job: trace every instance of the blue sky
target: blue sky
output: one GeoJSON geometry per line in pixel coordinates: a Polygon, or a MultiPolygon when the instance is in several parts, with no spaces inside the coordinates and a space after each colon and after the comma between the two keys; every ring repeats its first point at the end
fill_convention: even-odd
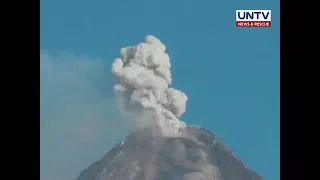
{"type": "MultiPolygon", "coordinates": [[[[44,59],[53,59],[63,61],[70,58],[76,60],[81,59],[85,62],[93,61],[102,63],[104,67],[100,67],[96,62],[89,65],[96,72],[109,71],[113,59],[119,55],[119,48],[125,46],[134,44],[143,40],[145,35],[153,34],[167,45],[167,51],[172,60],[173,86],[184,91],[189,97],[187,111],[181,118],[189,124],[196,124],[210,129],[222,138],[229,147],[251,168],[268,180],[276,180],[280,179],[279,153],[280,149],[279,130],[280,99],[279,22],[279,1],[229,0],[224,1],[202,0],[197,1],[189,0],[172,1],[138,0],[133,1],[125,0],[98,0],[94,1],[82,0],[41,0],[40,19],[40,50],[44,59]],[[272,28],[244,28],[240,29],[235,27],[235,9],[272,9],[272,28]]],[[[77,104],[78,98],[91,90],[82,91],[71,96],[72,88],[86,87],[88,77],[78,78],[80,66],[74,76],[70,74],[69,83],[61,84],[66,78],[59,79],[57,75],[55,80],[48,74],[41,82],[42,104],[41,117],[47,117],[41,119],[41,174],[42,180],[49,180],[58,174],[60,180],[65,180],[75,178],[81,170],[102,157],[111,145],[123,137],[114,138],[100,130],[90,142],[84,147],[75,143],[73,147],[66,140],[67,127],[73,127],[75,123],[65,116],[64,120],[56,121],[51,115],[63,111],[62,100],[77,104]],[[65,140],[71,149],[55,148],[64,144],[58,142],[59,138],[65,140]],[[72,156],[77,161],[65,163],[57,160],[72,156]],[[109,146],[105,142],[109,139],[113,140],[109,146]],[[78,84],[71,87],[70,82],[78,84]],[[50,102],[56,102],[54,107],[50,102]],[[62,93],[66,98],[61,98],[62,93]],[[57,84],[52,85],[53,81],[57,84]]],[[[98,73],[91,73],[96,86],[92,91],[99,92],[93,99],[98,99],[103,95],[112,96],[110,90],[112,82],[99,82],[107,78],[98,73]]],[[[107,114],[113,110],[104,110],[104,101],[99,105],[91,105],[98,101],[90,101],[91,96],[85,100],[87,105],[73,111],[95,107],[94,111],[103,111],[105,116],[117,116],[107,114]]],[[[66,109],[73,107],[70,103],[66,109]]]]}

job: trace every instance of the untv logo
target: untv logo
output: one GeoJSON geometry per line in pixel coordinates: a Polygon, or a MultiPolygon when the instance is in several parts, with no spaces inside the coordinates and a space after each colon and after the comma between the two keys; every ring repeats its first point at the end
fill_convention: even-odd
{"type": "Polygon", "coordinates": [[[236,10],[236,26],[239,27],[271,27],[271,10],[236,10]]]}

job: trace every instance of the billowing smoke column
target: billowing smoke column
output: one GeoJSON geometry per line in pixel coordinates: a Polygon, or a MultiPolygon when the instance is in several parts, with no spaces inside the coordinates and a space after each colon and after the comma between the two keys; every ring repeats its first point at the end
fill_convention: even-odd
{"type": "Polygon", "coordinates": [[[120,57],[114,60],[112,68],[112,72],[118,83],[114,87],[119,99],[120,109],[123,115],[128,119],[133,120],[136,128],[153,127],[157,127],[154,129],[159,129],[162,134],[166,136],[177,136],[186,125],[178,119],[186,110],[186,103],[188,99],[186,95],[182,92],[173,88],[168,88],[172,80],[170,68],[171,68],[170,58],[165,51],[166,49],[165,45],[155,37],[150,35],[145,37],[145,41],[136,45],[123,48],[121,48],[120,57]]]}
{"type": "Polygon", "coordinates": [[[178,119],[185,111],[186,107],[187,97],[183,92],[169,87],[171,83],[170,61],[169,57],[165,52],[165,47],[158,39],[153,36],[146,36],[145,41],[134,46],[122,48],[120,57],[115,59],[113,65],[112,72],[118,82],[115,86],[115,90],[119,101],[120,109],[126,120],[130,120],[137,125],[122,143],[120,143],[98,162],[93,164],[86,170],[81,173],[77,180],[150,180],[245,180],[263,180],[246,167],[243,164],[232,152],[228,150],[219,138],[208,130],[203,128],[193,127],[186,127],[186,124],[178,119]],[[158,136],[156,129],[159,129],[161,134],[165,136],[158,136]]]}

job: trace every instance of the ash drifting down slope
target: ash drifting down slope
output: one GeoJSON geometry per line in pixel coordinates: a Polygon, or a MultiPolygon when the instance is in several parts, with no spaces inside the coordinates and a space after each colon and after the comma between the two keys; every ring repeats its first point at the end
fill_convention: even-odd
{"type": "Polygon", "coordinates": [[[127,136],[126,140],[122,142],[108,152],[106,156],[83,171],[81,173],[77,180],[259,180],[263,179],[249,169],[230,151],[225,146],[217,136],[205,129],[201,128],[187,127],[186,124],[178,119],[186,110],[187,97],[183,92],[169,87],[172,82],[170,68],[171,66],[169,57],[165,52],[166,48],[158,39],[153,36],[146,36],[145,41],[134,46],[122,48],[120,57],[115,59],[113,65],[112,72],[119,84],[115,85],[115,90],[119,104],[119,108],[124,118],[132,125],[134,125],[134,132],[127,136]]]}

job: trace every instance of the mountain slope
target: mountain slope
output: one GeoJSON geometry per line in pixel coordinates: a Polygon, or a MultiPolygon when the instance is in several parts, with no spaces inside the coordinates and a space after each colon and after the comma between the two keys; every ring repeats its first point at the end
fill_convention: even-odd
{"type": "Polygon", "coordinates": [[[193,128],[185,128],[184,133],[185,135],[181,137],[167,137],[159,136],[150,129],[146,129],[135,132],[129,135],[125,141],[120,143],[108,152],[102,159],[95,163],[85,170],[81,172],[79,177],[75,180],[262,180],[262,178],[244,165],[232,152],[228,150],[220,139],[208,130],[201,128],[193,128]]]}

